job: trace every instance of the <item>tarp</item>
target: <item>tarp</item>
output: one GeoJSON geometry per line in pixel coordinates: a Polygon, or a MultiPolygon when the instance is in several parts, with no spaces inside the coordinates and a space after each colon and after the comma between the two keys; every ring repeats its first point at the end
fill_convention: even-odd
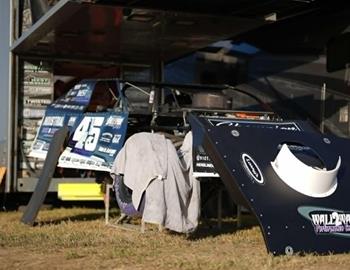
{"type": "Polygon", "coordinates": [[[171,141],[167,139],[162,135],[142,132],[133,135],[126,141],[125,145],[118,155],[111,171],[112,175],[123,174],[125,185],[133,191],[132,196],[133,205],[137,209],[141,203],[141,200],[145,200],[142,216],[143,221],[151,223],[159,224],[173,231],[184,233],[191,232],[197,228],[200,211],[200,183],[193,177],[192,162],[192,137],[191,133],[186,137],[183,145],[180,151],[180,159],[174,146],[171,141]]]}

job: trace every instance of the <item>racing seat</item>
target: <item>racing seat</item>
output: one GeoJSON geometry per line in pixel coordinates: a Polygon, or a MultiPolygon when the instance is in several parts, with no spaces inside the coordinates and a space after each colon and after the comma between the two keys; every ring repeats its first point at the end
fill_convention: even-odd
{"type": "MultiPolygon", "coordinates": [[[[124,183],[123,179],[123,175],[116,175],[115,180],[114,178],[113,188],[114,190],[117,203],[122,213],[129,217],[138,217],[142,215],[142,210],[138,211],[134,206],[132,202],[132,192],[124,183]]],[[[142,201],[141,203],[141,209],[142,207],[142,201]]]]}
{"type": "MultiPolygon", "coordinates": [[[[124,184],[123,175],[116,175],[114,180],[112,184],[110,183],[106,185],[105,211],[105,221],[106,225],[111,225],[109,222],[109,210],[110,194],[111,190],[114,190],[115,196],[116,201],[121,212],[121,214],[116,223],[119,224],[123,224],[128,221],[132,218],[137,217],[141,217],[144,207],[145,202],[144,197],[141,200],[139,209],[135,208],[132,202],[132,191],[124,184]]],[[[141,232],[145,232],[145,225],[143,221],[141,224],[141,232]]],[[[161,231],[161,228],[158,229],[161,231]]]]}

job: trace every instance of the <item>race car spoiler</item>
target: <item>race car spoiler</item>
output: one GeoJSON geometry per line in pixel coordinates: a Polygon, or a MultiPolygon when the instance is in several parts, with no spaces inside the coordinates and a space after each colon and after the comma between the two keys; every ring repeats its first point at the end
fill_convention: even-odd
{"type": "Polygon", "coordinates": [[[209,157],[234,202],[250,209],[257,219],[261,228],[267,249],[273,255],[292,254],[296,252],[339,253],[350,251],[350,172],[349,168],[350,160],[350,140],[320,133],[305,121],[283,122],[239,120],[223,118],[201,117],[191,115],[189,120],[191,125],[194,137],[194,147],[202,146],[209,157]]]}

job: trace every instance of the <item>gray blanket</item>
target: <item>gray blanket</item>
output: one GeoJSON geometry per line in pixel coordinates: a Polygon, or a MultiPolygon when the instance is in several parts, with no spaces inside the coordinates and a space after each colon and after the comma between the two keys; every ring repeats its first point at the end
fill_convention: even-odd
{"type": "Polygon", "coordinates": [[[145,197],[145,201],[142,219],[146,222],[160,224],[169,229],[178,232],[186,233],[195,230],[198,224],[198,220],[200,213],[200,183],[193,177],[192,164],[192,134],[188,133],[185,138],[184,142],[178,153],[170,140],[167,140],[163,135],[150,133],[138,133],[129,138],[122,149],[118,154],[111,171],[112,176],[116,174],[124,174],[124,182],[133,192],[132,199],[135,209],[139,207],[143,194],[145,197]]]}

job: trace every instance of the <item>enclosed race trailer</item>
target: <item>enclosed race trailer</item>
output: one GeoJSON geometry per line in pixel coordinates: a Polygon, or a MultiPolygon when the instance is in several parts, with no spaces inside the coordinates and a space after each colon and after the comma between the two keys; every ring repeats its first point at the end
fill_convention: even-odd
{"type": "MultiPolygon", "coordinates": [[[[290,37],[290,45],[294,39],[301,45],[309,46],[309,39],[320,48],[324,48],[326,40],[342,32],[347,22],[348,2],[343,0],[328,10],[329,1],[297,1],[278,3],[267,1],[242,1],[236,5],[224,0],[211,3],[181,5],[183,1],[178,2],[150,1],[98,1],[70,0],[50,1],[36,0],[19,1],[1,1],[1,52],[1,105],[0,158],[6,169],[6,179],[2,183],[3,190],[7,193],[14,192],[32,192],[38,179],[30,170],[28,164],[36,166],[39,170],[42,164],[24,158],[46,105],[55,98],[54,87],[55,79],[87,78],[91,76],[114,77],[118,76],[124,79],[135,79],[135,71],[146,71],[138,74],[145,81],[162,81],[164,77],[164,65],[192,52],[206,47],[216,41],[238,37],[240,41],[250,41],[262,46],[268,50],[269,45],[282,49],[284,45],[278,46],[273,40],[274,31],[281,33],[286,26],[288,30],[299,21],[303,24],[312,25],[299,35],[297,30],[295,35],[298,39],[290,37]],[[320,38],[312,39],[312,35],[318,20],[323,20],[329,11],[332,15],[327,22],[328,27],[325,35],[320,38]],[[269,33],[269,40],[254,33],[253,28],[269,33]],[[310,37],[301,43],[302,35],[310,37]],[[339,12],[339,21],[334,20],[339,12]],[[276,25],[277,30],[269,28],[276,25]]],[[[317,124],[321,122],[322,103],[336,121],[332,122],[333,130],[337,130],[337,124],[343,130],[349,129],[348,104],[349,96],[346,91],[330,92],[328,88],[334,81],[344,83],[342,76],[347,72],[348,66],[340,65],[343,73],[327,77],[322,75],[315,86],[315,74],[304,76],[307,69],[321,68],[325,70],[326,62],[323,56],[315,59],[316,65],[305,66],[305,62],[310,62],[307,57],[284,57],[268,58],[267,62],[264,57],[270,55],[257,53],[257,58],[250,55],[231,55],[226,47],[216,53],[202,51],[201,66],[209,67],[208,62],[231,62],[238,73],[249,73],[253,67],[252,77],[257,76],[258,80],[249,79],[245,82],[248,88],[268,103],[274,103],[284,110],[286,102],[295,100],[300,105],[293,110],[299,112],[301,107],[308,109],[318,107],[321,113],[312,116],[317,124]],[[303,99],[296,98],[298,94],[303,95],[312,92],[312,105],[303,99]],[[327,97],[321,98],[322,81],[326,82],[327,97]],[[282,70],[288,75],[281,78],[275,76],[271,78],[271,74],[283,74],[282,70]],[[333,103],[332,95],[342,102],[333,103]],[[300,79],[305,79],[302,84],[295,83],[300,79]],[[289,72],[293,66],[300,67],[289,72]],[[284,64],[293,62],[292,67],[284,64]],[[299,93],[293,91],[302,89],[299,93]]],[[[57,179],[49,189],[53,191],[57,190],[57,183],[80,181],[78,177],[73,179],[67,178],[57,179]]],[[[209,73],[216,73],[217,65],[213,65],[209,73]]],[[[162,97],[158,96],[154,99],[162,102],[162,97]]],[[[84,181],[95,181],[88,177],[84,181]]],[[[307,48],[302,47],[303,52],[307,52],[307,48]]],[[[205,69],[202,74],[208,75],[205,69]]]]}
{"type": "MultiPolygon", "coordinates": [[[[42,0],[24,1],[11,0],[1,3],[2,23],[1,40],[2,44],[1,57],[1,88],[4,106],[2,106],[1,121],[3,127],[1,139],[4,165],[7,169],[6,180],[3,184],[5,193],[20,192],[32,192],[37,182],[37,176],[31,168],[40,170],[43,164],[26,156],[46,106],[55,98],[55,76],[60,76],[60,80],[75,78],[106,77],[134,78],[135,71],[139,72],[136,78],[145,81],[163,81],[163,64],[178,58],[216,41],[230,37],[234,33],[244,31],[267,23],[257,18],[230,17],[223,14],[209,14],[207,9],[204,13],[193,16],[193,10],[180,10],[163,7],[160,1],[143,10],[142,3],[130,8],[130,3],[115,1],[75,1],[71,0],[49,1],[42,0]]],[[[56,179],[48,190],[56,191],[58,182],[71,182],[80,181],[78,177],[56,179]]],[[[84,182],[94,181],[93,178],[85,177],[84,182]]],[[[161,101],[162,96],[155,96],[155,101],[161,101]]],[[[155,114],[155,108],[151,108],[155,114]]]]}

